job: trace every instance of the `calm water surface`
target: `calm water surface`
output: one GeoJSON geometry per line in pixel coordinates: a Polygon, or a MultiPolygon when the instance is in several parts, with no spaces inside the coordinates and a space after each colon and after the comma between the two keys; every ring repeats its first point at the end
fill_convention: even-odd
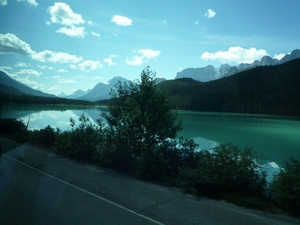
{"type": "MultiPolygon", "coordinates": [[[[241,147],[252,146],[258,153],[262,154],[268,159],[281,164],[291,156],[300,157],[300,118],[291,118],[259,116],[235,114],[213,113],[204,113],[185,111],[180,111],[183,121],[183,129],[178,135],[187,138],[192,138],[199,144],[201,148],[207,148],[217,143],[226,143],[231,142],[241,147]]],[[[40,129],[49,125],[55,128],[57,127],[63,130],[67,130],[71,128],[70,123],[70,117],[76,120],[84,113],[90,118],[93,123],[99,118],[102,111],[107,109],[101,108],[63,109],[51,108],[45,109],[39,108],[3,107],[10,110],[3,113],[2,117],[22,119],[26,124],[30,116],[29,129],[40,129]]]]}

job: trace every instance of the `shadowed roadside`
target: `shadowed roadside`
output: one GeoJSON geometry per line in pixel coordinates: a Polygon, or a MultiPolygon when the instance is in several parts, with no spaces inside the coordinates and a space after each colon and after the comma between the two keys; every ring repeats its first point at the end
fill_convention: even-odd
{"type": "MultiPolygon", "coordinates": [[[[1,156],[0,167],[1,178],[9,180],[0,197],[0,225],[12,221],[16,224],[25,222],[31,224],[139,224],[247,224],[299,224],[300,221],[286,216],[268,214],[252,210],[245,209],[223,201],[219,201],[203,198],[199,199],[189,195],[184,194],[176,188],[166,187],[138,180],[116,172],[98,168],[88,164],[84,164],[63,158],[53,153],[27,145],[18,146],[17,144],[7,140],[5,150],[5,155],[1,156]],[[4,175],[9,171],[9,176],[4,175]]],[[[7,139],[1,138],[1,144],[7,139]]]]}

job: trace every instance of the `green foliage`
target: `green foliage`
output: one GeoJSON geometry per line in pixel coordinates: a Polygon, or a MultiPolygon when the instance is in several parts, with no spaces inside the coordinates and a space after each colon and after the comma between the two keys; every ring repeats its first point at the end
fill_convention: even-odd
{"type": "Polygon", "coordinates": [[[296,216],[300,216],[300,161],[294,158],[290,158],[290,161],[286,162],[284,167],[281,171],[275,178],[271,185],[270,192],[271,196],[279,207],[280,208],[296,216]]]}
{"type": "Polygon", "coordinates": [[[21,142],[25,142],[27,139],[27,130],[25,125],[23,121],[12,118],[0,118],[0,133],[6,136],[8,136],[17,141],[21,142]]]}
{"type": "Polygon", "coordinates": [[[29,140],[31,143],[47,147],[50,147],[54,146],[55,143],[58,135],[59,135],[59,130],[56,131],[49,125],[44,128],[40,130],[29,131],[29,140]]]}
{"type": "Polygon", "coordinates": [[[265,176],[258,173],[259,166],[255,161],[257,158],[251,148],[240,149],[236,146],[229,144],[217,146],[213,151],[203,150],[197,153],[197,164],[180,168],[178,180],[178,185],[184,188],[186,191],[215,198],[223,198],[230,195],[243,196],[264,196],[266,185],[265,176]]]}
{"type": "Polygon", "coordinates": [[[166,182],[170,184],[175,184],[175,181],[178,175],[178,168],[185,167],[195,164],[196,160],[196,155],[195,151],[197,146],[193,140],[189,140],[181,138],[180,137],[179,141],[175,139],[169,139],[165,140],[157,146],[157,148],[152,151],[144,151],[141,156],[138,160],[136,174],[137,177],[149,180],[153,180],[157,181],[166,182]]]}
{"type": "Polygon", "coordinates": [[[84,114],[82,114],[79,119],[80,123],[77,127],[75,120],[71,118],[70,120],[71,124],[70,124],[72,128],[71,131],[65,131],[59,134],[56,140],[54,147],[55,151],[61,153],[67,154],[69,156],[82,160],[86,160],[95,161],[97,158],[102,146],[104,138],[104,132],[103,126],[100,120],[99,120],[97,125],[92,124],[89,118],[84,114]]]}
{"type": "Polygon", "coordinates": [[[115,153],[123,156],[127,155],[126,159],[130,161],[135,161],[139,163],[148,157],[156,155],[153,151],[158,148],[158,144],[169,138],[175,138],[178,132],[181,128],[181,121],[176,111],[171,111],[171,107],[167,95],[159,89],[157,87],[155,80],[155,73],[147,67],[141,72],[141,81],[130,82],[126,83],[117,83],[110,93],[111,97],[108,108],[108,112],[103,114],[109,125],[109,134],[115,141],[115,153]]]}

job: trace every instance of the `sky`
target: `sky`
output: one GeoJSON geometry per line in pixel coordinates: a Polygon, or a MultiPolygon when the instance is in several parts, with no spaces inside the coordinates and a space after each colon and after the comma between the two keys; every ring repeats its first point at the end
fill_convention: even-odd
{"type": "Polygon", "coordinates": [[[91,89],[99,82],[106,83],[115,76],[121,76],[130,80],[139,79],[141,71],[147,66],[156,72],[156,76],[174,80],[178,72],[186,68],[195,68],[210,65],[218,67],[222,64],[227,63],[232,66],[241,63],[250,63],[266,55],[280,59],[283,55],[300,48],[300,0],[294,0],[283,1],[277,0],[253,0],[249,1],[239,0],[187,0],[183,1],[163,0],[142,1],[138,0],[112,0],[108,1],[98,0],[81,1],[67,0],[60,2],[48,0],[0,0],[0,69],[13,78],[33,88],[44,92],[58,95],[63,92],[69,95],[79,89],[86,90],[91,89]]]}

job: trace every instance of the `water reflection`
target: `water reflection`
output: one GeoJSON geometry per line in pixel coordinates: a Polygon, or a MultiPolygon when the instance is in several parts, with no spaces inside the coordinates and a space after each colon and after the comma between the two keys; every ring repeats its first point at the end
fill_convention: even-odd
{"type": "Polygon", "coordinates": [[[17,107],[13,110],[9,110],[3,113],[2,116],[4,118],[14,118],[22,120],[26,125],[29,120],[28,129],[33,130],[39,130],[44,128],[49,125],[53,128],[58,128],[63,131],[71,129],[70,122],[70,118],[72,118],[76,121],[76,125],[80,124],[79,123],[79,118],[83,113],[90,120],[92,124],[96,124],[97,119],[101,118],[101,112],[106,110],[104,109],[101,110],[96,108],[77,109],[67,110],[54,110],[56,109],[48,110],[22,110],[20,111],[17,107]]]}

